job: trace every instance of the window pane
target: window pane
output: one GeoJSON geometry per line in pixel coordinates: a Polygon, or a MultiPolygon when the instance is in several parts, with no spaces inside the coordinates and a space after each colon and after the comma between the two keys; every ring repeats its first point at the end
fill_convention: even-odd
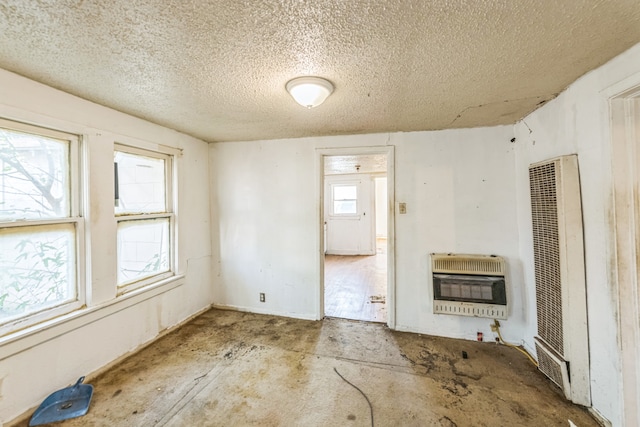
{"type": "Polygon", "coordinates": [[[117,235],[118,245],[118,285],[126,284],[161,273],[169,271],[170,262],[169,255],[169,219],[164,217],[159,219],[123,221],[119,222],[117,235]]]}
{"type": "Polygon", "coordinates": [[[0,220],[23,219],[40,219],[68,217],[70,213],[69,180],[69,142],[21,132],[0,128],[0,220]]]}
{"type": "Polygon", "coordinates": [[[75,228],[75,224],[58,224],[28,227],[17,227],[0,229],[0,322],[23,316],[76,299],[75,228]]]}
{"type": "Polygon", "coordinates": [[[356,201],[354,200],[348,200],[346,201],[334,201],[334,209],[333,214],[357,214],[356,201]]]}
{"type": "Polygon", "coordinates": [[[166,213],[165,159],[149,157],[116,151],[115,156],[118,174],[117,180],[119,192],[119,198],[116,202],[115,213],[119,214],[166,213]]]}
{"type": "Polygon", "coordinates": [[[357,185],[333,185],[333,214],[357,214],[357,185]]]}
{"type": "Polygon", "coordinates": [[[334,192],[334,200],[357,200],[357,186],[353,185],[343,185],[341,186],[333,186],[334,192]]]}

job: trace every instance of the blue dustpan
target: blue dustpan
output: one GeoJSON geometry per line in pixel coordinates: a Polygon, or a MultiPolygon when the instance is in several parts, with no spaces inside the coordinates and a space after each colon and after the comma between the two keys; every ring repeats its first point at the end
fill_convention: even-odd
{"type": "Polygon", "coordinates": [[[83,375],[74,385],[57,391],[48,396],[35,411],[30,420],[29,426],[35,426],[73,418],[85,415],[88,411],[93,392],[93,385],[82,384],[85,378],[83,375]]]}

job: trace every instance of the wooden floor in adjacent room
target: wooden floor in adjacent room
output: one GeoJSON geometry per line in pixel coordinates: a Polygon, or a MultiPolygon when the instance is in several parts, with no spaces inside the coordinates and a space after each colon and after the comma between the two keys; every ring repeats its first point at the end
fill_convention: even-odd
{"type": "Polygon", "coordinates": [[[377,239],[377,254],[372,256],[357,256],[325,255],[324,273],[325,295],[324,303],[325,311],[325,316],[386,323],[387,319],[386,297],[387,291],[387,266],[386,239],[377,239]]]}
{"type": "MultiPolygon", "coordinates": [[[[511,426],[569,426],[568,419],[580,427],[598,427],[586,410],[567,401],[559,390],[517,350],[494,343],[458,340],[392,331],[383,324],[332,318],[315,321],[212,309],[114,366],[99,377],[88,376],[85,382],[94,386],[93,398],[87,415],[49,426],[79,427],[162,426],[168,427],[219,426],[307,426],[311,427],[338,426],[444,426],[448,427],[511,426]]],[[[27,427],[28,420],[23,420],[16,426],[27,427]]]]}

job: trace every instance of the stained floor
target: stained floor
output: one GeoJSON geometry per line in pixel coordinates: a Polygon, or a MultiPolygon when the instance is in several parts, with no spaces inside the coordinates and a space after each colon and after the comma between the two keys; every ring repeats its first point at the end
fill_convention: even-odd
{"type": "Polygon", "coordinates": [[[498,344],[456,340],[392,331],[382,324],[331,318],[316,322],[272,316],[212,309],[132,356],[101,376],[86,380],[96,388],[89,413],[82,417],[54,424],[70,426],[372,426],[385,426],[569,426],[569,418],[579,427],[598,426],[585,409],[567,402],[555,387],[518,351],[498,344]],[[340,377],[338,373],[362,390],[371,404],[371,409],[362,394],[340,377]],[[469,358],[461,357],[464,350],[469,358]]]}

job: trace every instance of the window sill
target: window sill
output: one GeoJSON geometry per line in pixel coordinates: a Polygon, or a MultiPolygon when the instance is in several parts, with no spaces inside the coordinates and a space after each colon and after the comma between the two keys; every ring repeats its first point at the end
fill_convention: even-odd
{"type": "Polygon", "coordinates": [[[160,281],[152,285],[137,289],[118,296],[112,300],[96,306],[81,309],[6,335],[0,338],[0,361],[31,348],[77,329],[85,325],[92,323],[162,294],[174,289],[184,284],[184,275],[178,275],[160,281]]]}

